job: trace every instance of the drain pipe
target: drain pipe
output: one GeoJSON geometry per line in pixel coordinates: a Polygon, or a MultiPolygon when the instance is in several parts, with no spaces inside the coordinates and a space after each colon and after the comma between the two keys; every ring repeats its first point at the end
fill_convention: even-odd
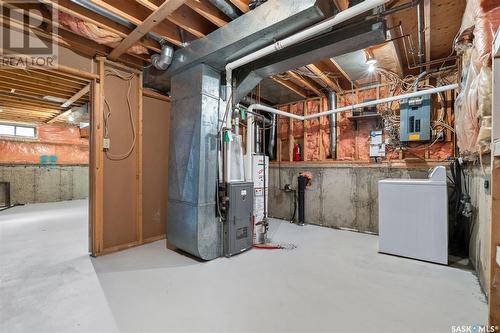
{"type": "Polygon", "coordinates": [[[209,0],[209,2],[221,11],[227,16],[233,20],[241,16],[241,14],[233,5],[229,3],[225,0],[209,0]]]}
{"type": "MultiPolygon", "coordinates": [[[[335,114],[331,114],[329,118],[330,118],[330,151],[332,158],[332,159],[336,159],[337,143],[337,115],[335,114]]],[[[336,97],[336,92],[332,91],[330,91],[328,95],[328,104],[330,109],[332,110],[336,109],[337,105],[336,101],[337,95],[336,97]]]]}
{"type": "Polygon", "coordinates": [[[249,105],[248,112],[254,112],[254,110],[260,110],[302,121],[309,120],[342,112],[351,111],[354,109],[367,107],[391,102],[409,98],[418,97],[430,94],[443,92],[460,88],[458,84],[449,84],[451,85],[442,86],[434,88],[422,90],[415,92],[385,98],[367,102],[357,104],[334,109],[315,114],[305,116],[301,116],[286,112],[266,106],[258,104],[249,105]]]}

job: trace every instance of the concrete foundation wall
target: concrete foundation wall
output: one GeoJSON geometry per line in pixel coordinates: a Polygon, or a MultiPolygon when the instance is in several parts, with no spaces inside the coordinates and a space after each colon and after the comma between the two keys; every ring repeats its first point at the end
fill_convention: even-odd
{"type": "Polygon", "coordinates": [[[469,193],[471,197],[471,202],[474,208],[472,218],[472,232],[469,247],[469,257],[478,274],[479,279],[484,291],[488,291],[489,281],[490,251],[491,206],[492,200],[490,189],[485,189],[485,180],[489,180],[490,170],[490,162],[487,158],[484,162],[485,167],[484,172],[479,165],[473,166],[465,170],[469,178],[469,193]]]}
{"type": "Polygon", "coordinates": [[[53,166],[49,167],[45,166],[29,165],[0,165],[0,181],[10,182],[11,198],[11,204],[43,203],[70,200],[84,199],[88,198],[89,185],[88,166],[81,165],[73,166],[53,166]]]}
{"type": "Polygon", "coordinates": [[[330,227],[354,229],[358,231],[378,233],[378,180],[390,178],[427,178],[429,167],[415,168],[411,169],[379,166],[366,166],[351,164],[331,164],[327,165],[293,166],[280,166],[272,165],[270,169],[269,198],[269,216],[290,220],[293,213],[293,194],[281,191],[279,186],[281,173],[281,188],[284,188],[285,184],[291,184],[293,188],[297,188],[297,177],[300,172],[310,171],[313,176],[312,186],[306,190],[306,222],[330,227]]]}

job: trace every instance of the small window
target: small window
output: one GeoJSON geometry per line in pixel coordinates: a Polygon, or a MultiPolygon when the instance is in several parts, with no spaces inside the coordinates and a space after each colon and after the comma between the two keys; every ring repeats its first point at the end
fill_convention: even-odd
{"type": "Polygon", "coordinates": [[[0,136],[22,137],[27,138],[35,138],[36,136],[36,131],[35,127],[31,126],[27,126],[4,124],[0,124],[0,136]]]}

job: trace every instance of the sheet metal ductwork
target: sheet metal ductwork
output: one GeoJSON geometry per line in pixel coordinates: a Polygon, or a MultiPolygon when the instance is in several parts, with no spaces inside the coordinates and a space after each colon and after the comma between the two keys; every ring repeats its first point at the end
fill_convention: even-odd
{"type": "Polygon", "coordinates": [[[288,47],[243,66],[237,69],[234,73],[236,80],[236,89],[234,93],[235,102],[239,101],[256,87],[260,81],[267,77],[285,72],[290,69],[297,68],[331,57],[344,54],[376,45],[385,41],[386,37],[386,30],[385,19],[376,17],[356,23],[352,23],[338,29],[330,31],[300,43],[288,47]]]}
{"type": "Polygon", "coordinates": [[[219,106],[220,74],[206,65],[198,65],[173,77],[172,82],[172,103],[170,139],[171,145],[169,156],[169,202],[167,232],[168,243],[186,252],[205,260],[210,260],[221,256],[221,224],[216,216],[217,166],[217,139],[219,106]]]}
{"type": "Polygon", "coordinates": [[[151,57],[151,62],[154,67],[159,70],[165,70],[169,67],[172,62],[173,57],[174,53],[174,48],[172,45],[164,43],[162,46],[161,52],[160,54],[156,54],[151,57]]]}
{"type": "Polygon", "coordinates": [[[222,225],[217,214],[218,130],[225,111],[225,103],[221,101],[221,73],[229,61],[236,59],[274,41],[315,23],[330,15],[331,5],[328,0],[281,0],[270,1],[203,38],[176,52],[172,63],[166,71],[159,71],[152,66],[145,71],[145,81],[149,87],[159,90],[170,90],[171,83],[172,108],[171,117],[171,148],[169,158],[169,205],[167,231],[167,238],[170,244],[201,259],[210,260],[219,257],[222,253],[222,225]]]}
{"type": "Polygon", "coordinates": [[[144,72],[144,82],[145,86],[161,91],[168,92],[170,88],[170,81],[172,76],[198,64],[202,63],[210,66],[216,70],[222,72],[226,64],[232,61],[272,43],[276,40],[290,35],[302,29],[320,21],[332,15],[332,6],[329,0],[282,0],[278,1],[268,1],[254,10],[230,22],[226,25],[214,31],[205,37],[194,41],[189,46],[176,51],[172,64],[167,71],[161,71],[151,67],[146,68],[144,72]]]}
{"type": "Polygon", "coordinates": [[[230,3],[226,0],[209,0],[209,2],[220,10],[227,16],[233,20],[239,17],[242,13],[230,3]]]}

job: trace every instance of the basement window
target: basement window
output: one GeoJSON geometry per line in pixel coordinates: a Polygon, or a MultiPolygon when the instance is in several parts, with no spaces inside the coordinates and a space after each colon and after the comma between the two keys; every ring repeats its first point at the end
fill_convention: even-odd
{"type": "Polygon", "coordinates": [[[16,137],[25,138],[36,138],[36,128],[33,126],[20,125],[4,124],[0,124],[0,136],[16,137]]]}

